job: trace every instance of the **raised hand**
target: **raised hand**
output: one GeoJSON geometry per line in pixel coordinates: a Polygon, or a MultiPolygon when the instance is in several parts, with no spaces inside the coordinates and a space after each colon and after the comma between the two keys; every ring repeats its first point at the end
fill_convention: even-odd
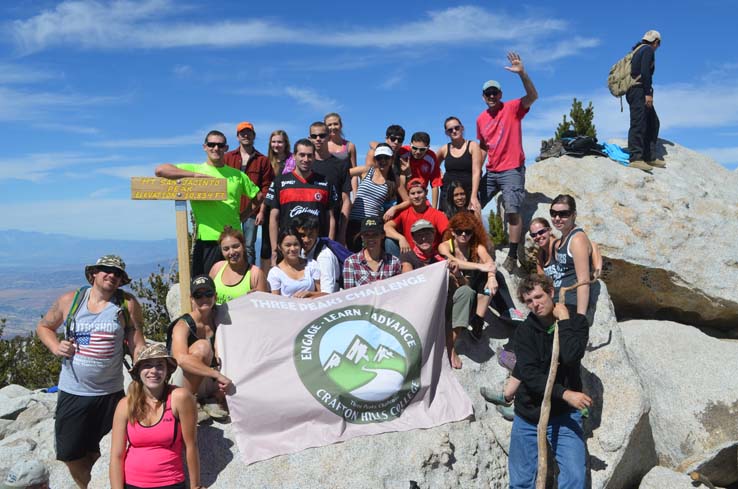
{"type": "Polygon", "coordinates": [[[509,52],[507,56],[511,66],[506,66],[505,69],[511,72],[521,74],[519,73],[524,73],[524,66],[522,61],[518,53],[514,52],[509,52]]]}

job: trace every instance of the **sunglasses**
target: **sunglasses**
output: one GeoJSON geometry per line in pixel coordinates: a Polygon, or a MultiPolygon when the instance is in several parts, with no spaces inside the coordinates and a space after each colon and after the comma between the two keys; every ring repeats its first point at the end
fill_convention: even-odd
{"type": "Polygon", "coordinates": [[[469,236],[470,236],[473,234],[473,230],[469,229],[458,229],[453,231],[455,235],[460,236],[464,235],[469,236]]]}
{"type": "Polygon", "coordinates": [[[205,143],[208,148],[218,148],[220,149],[225,148],[227,147],[227,143],[211,142],[207,142],[205,143]]]}
{"type": "Polygon", "coordinates": [[[193,299],[202,299],[203,297],[210,298],[214,297],[215,293],[214,291],[209,290],[203,292],[197,291],[192,294],[193,299]]]}
{"type": "Polygon", "coordinates": [[[309,137],[311,139],[324,139],[329,135],[326,133],[316,133],[314,134],[310,134],[309,137]]]}
{"type": "Polygon", "coordinates": [[[421,152],[425,152],[430,148],[426,147],[421,147],[413,145],[412,144],[411,149],[414,151],[421,152]]]}
{"type": "Polygon", "coordinates": [[[548,232],[549,232],[549,228],[542,228],[542,229],[536,232],[530,232],[529,234],[532,239],[534,239],[540,236],[542,236],[548,232]]]}
{"type": "Polygon", "coordinates": [[[455,125],[457,126],[450,127],[445,130],[446,133],[449,134],[454,133],[452,132],[457,132],[461,130],[461,126],[459,125],[455,125]]]}
{"type": "Polygon", "coordinates": [[[108,274],[113,274],[116,278],[120,278],[123,276],[123,272],[119,269],[114,267],[104,266],[101,266],[97,267],[98,272],[102,272],[108,274]]]}
{"type": "Polygon", "coordinates": [[[500,94],[501,92],[499,89],[495,88],[489,88],[483,92],[484,96],[488,98],[496,96],[500,94]]]}
{"type": "Polygon", "coordinates": [[[387,139],[392,142],[398,143],[402,143],[403,141],[405,139],[399,136],[388,136],[387,139]]]}
{"type": "Polygon", "coordinates": [[[375,156],[375,160],[379,162],[389,162],[391,159],[391,157],[385,155],[375,156]]]}
{"type": "Polygon", "coordinates": [[[550,212],[550,216],[553,218],[567,218],[571,217],[573,211],[569,210],[563,210],[559,211],[551,209],[550,212]]]}

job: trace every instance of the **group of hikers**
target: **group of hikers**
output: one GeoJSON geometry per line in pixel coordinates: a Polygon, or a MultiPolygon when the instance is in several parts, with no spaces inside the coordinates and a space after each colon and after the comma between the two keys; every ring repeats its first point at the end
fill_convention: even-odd
{"type": "Polygon", "coordinates": [[[285,130],[271,133],[267,156],[254,149],[256,131],[252,123],[242,122],[235,128],[239,147],[229,152],[225,134],[210,130],[203,145],[207,160],[200,164],[161,164],[155,175],[166,178],[226,178],[227,198],[221,201],[191,201],[197,232],[192,254],[191,311],[174,320],[167,331],[167,345],[145,342],[140,301],[120,288],[130,282],[123,259],[115,255],[104,255],[84,269],[90,286],[60,296],[37,325],[38,337],[62,362],[55,425],[57,459],[65,463],[76,484],[84,489],[90,481],[92,467],[100,455],[100,440],[112,429],[110,476],[111,488],[173,488],[201,488],[196,426],[209,417],[220,421],[228,416],[226,397],[233,389],[232,381],[221,373],[215,343],[217,306],[256,290],[305,300],[370,283],[437,262],[446,262],[450,274],[445,327],[450,366],[463,368],[454,343],[465,330],[476,342],[484,338],[485,318],[489,310],[516,330],[509,343],[497,351],[498,362],[513,373],[503,389],[483,388],[481,394],[513,423],[509,465],[510,487],[532,487],[536,474],[535,432],[551,357],[552,325],[558,321],[561,341],[560,366],[553,389],[549,436],[560,467],[559,488],[584,487],[585,455],[581,411],[593,402],[583,391],[578,367],[587,342],[596,294],[594,281],[603,263],[596,246],[576,224],[576,201],[569,195],[557,195],[550,207],[551,222],[539,217],[530,222],[528,232],[537,250],[537,273],[525,277],[518,255],[523,233],[521,210],[525,197],[525,172],[521,122],[539,96],[517,53],[508,53],[508,71],[519,76],[526,95],[503,102],[501,82],[490,80],[481,85],[485,109],[476,120],[476,141],[465,139],[465,129],[459,117],[448,117],[443,124],[450,141],[433,152],[427,132],[414,132],[405,146],[405,130],[397,124],[387,127],[384,142],[371,142],[363,166],[357,165],[356,146],[344,138],[341,116],[333,112],[309,126],[308,135],[291,145],[285,130]],[[504,277],[496,266],[494,248],[481,220],[483,207],[498,193],[505,213],[510,246],[502,266],[519,282],[517,297],[531,311],[527,316],[517,310],[504,277]],[[131,385],[124,396],[121,364],[126,347],[132,353],[131,385]],[[559,289],[580,284],[559,303],[559,289]],[[258,228],[261,232],[261,250],[254,249],[258,228]],[[186,455],[187,478],[181,452],[186,455]],[[56,333],[63,326],[63,339],[56,333]]]}

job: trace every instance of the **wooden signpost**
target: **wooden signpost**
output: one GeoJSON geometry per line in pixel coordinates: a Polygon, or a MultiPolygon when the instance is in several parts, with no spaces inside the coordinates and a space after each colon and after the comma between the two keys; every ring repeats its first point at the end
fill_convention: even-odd
{"type": "Polygon", "coordinates": [[[177,253],[180,289],[181,315],[190,311],[190,261],[188,241],[187,206],[186,200],[225,200],[227,196],[226,191],[226,180],[221,178],[194,178],[170,179],[155,177],[131,177],[131,200],[175,200],[177,244],[177,253]]]}

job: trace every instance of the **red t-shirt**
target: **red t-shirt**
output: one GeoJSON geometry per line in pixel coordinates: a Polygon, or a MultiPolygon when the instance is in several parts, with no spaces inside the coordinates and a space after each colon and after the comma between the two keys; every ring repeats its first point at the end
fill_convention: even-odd
{"type": "Polygon", "coordinates": [[[489,109],[484,111],[478,116],[476,124],[477,130],[477,137],[481,144],[486,144],[488,155],[486,167],[488,171],[500,172],[517,168],[525,164],[525,158],[522,143],[521,121],[530,109],[523,107],[521,99],[504,102],[502,107],[495,115],[491,114],[489,109]]]}
{"type": "Polygon", "coordinates": [[[426,188],[430,182],[431,187],[441,187],[443,182],[440,167],[437,157],[434,151],[429,148],[424,154],[422,159],[416,159],[412,157],[412,153],[409,146],[402,146],[399,153],[399,157],[404,157],[407,153],[409,156],[409,161],[412,175],[411,178],[421,178],[426,188]]]}
{"type": "Polygon", "coordinates": [[[400,212],[392,221],[395,222],[397,231],[401,233],[407,240],[408,244],[412,246],[414,242],[411,231],[411,227],[417,220],[424,219],[430,222],[434,227],[436,231],[436,238],[434,241],[434,251],[436,250],[444,232],[448,226],[448,219],[444,213],[433,208],[427,202],[427,208],[423,213],[419,213],[412,207],[407,208],[400,212]]]}

